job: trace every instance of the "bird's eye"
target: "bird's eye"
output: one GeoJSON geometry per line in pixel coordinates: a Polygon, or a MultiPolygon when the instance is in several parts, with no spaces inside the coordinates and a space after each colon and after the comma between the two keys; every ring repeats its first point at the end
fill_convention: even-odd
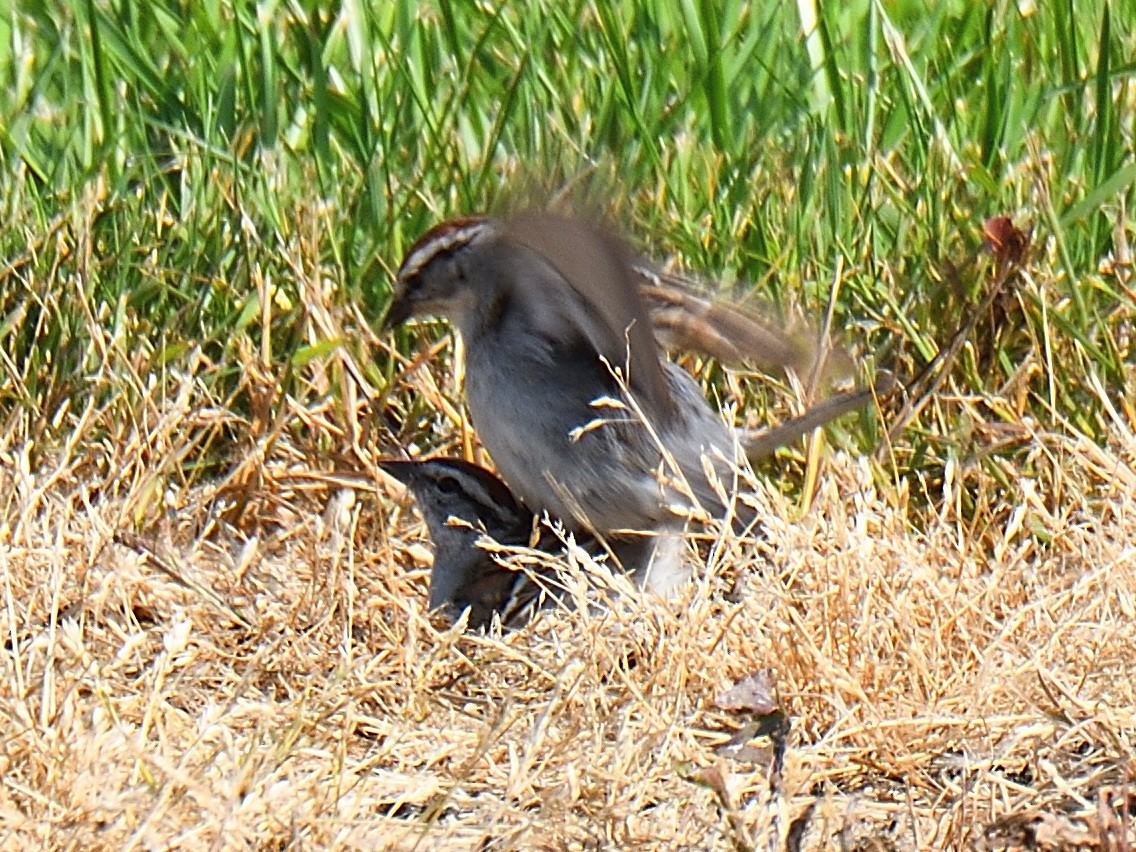
{"type": "Polygon", "coordinates": [[[438,488],[442,493],[452,495],[460,492],[461,487],[457,479],[449,476],[438,479],[438,488]]]}

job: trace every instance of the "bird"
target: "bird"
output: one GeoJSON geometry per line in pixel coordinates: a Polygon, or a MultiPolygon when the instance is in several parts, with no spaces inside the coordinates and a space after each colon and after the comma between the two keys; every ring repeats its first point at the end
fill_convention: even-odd
{"type": "Polygon", "coordinates": [[[495,618],[506,628],[520,627],[537,609],[554,604],[562,598],[563,588],[553,573],[538,567],[531,573],[506,567],[477,543],[485,535],[502,545],[520,547],[541,543],[533,514],[518,503],[504,483],[487,469],[458,458],[437,457],[422,459],[379,459],[379,467],[407,487],[416,499],[434,546],[434,561],[431,569],[428,601],[431,611],[438,611],[453,624],[468,610],[467,626],[474,629],[489,627],[495,618]]]}
{"type": "MultiPolygon", "coordinates": [[[[673,558],[659,547],[656,533],[672,534],[683,526],[683,514],[705,505],[720,515],[726,510],[702,463],[705,456],[725,482],[735,445],[723,421],[710,410],[693,378],[660,355],[647,312],[639,296],[631,252],[611,232],[578,218],[534,211],[506,222],[486,217],[461,218],[432,228],[411,248],[400,267],[385,325],[392,326],[416,316],[441,315],[459,329],[465,344],[466,399],[475,429],[505,482],[525,506],[606,539],[620,564],[650,573],[656,555],[668,557],[655,573],[673,573],[673,558]]],[[[667,577],[649,585],[672,584],[667,577]]]]}
{"type": "MultiPolygon", "coordinates": [[[[610,228],[570,214],[531,209],[507,220],[475,215],[436,224],[409,248],[397,272],[393,296],[382,324],[388,329],[415,317],[444,317],[461,333],[465,349],[465,394],[473,425],[496,467],[517,501],[532,513],[559,519],[571,530],[595,535],[625,569],[635,571],[640,585],[666,594],[685,573],[676,539],[691,519],[729,518],[741,529],[753,523],[756,512],[727,496],[737,472],[739,442],[733,430],[710,407],[693,377],[664,356],[659,340],[667,336],[651,321],[674,313],[673,301],[658,294],[680,292],[648,261],[636,255],[610,228]]],[[[718,350],[734,358],[754,353],[779,366],[798,366],[806,355],[791,338],[755,321],[756,343],[726,324],[718,350]]],[[[742,321],[747,316],[739,310],[726,315],[742,321]]]]}

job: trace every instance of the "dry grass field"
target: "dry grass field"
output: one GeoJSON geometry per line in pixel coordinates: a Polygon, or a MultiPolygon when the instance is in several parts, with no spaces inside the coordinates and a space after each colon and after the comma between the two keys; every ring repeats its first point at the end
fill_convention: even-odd
{"type": "MultiPolygon", "coordinates": [[[[983,474],[947,467],[933,511],[915,506],[903,488],[880,489],[865,458],[825,448],[815,498],[805,512],[776,490],[754,483],[768,518],[762,540],[717,539],[698,580],[675,602],[639,595],[580,553],[560,558],[577,597],[614,582],[622,592],[605,606],[544,613],[524,630],[500,635],[446,629],[423,612],[430,548],[421,522],[397,486],[376,476],[336,477],[317,446],[296,446],[271,424],[239,419],[207,390],[210,364],[199,358],[196,373],[168,374],[160,388],[138,377],[114,379],[81,411],[65,447],[31,469],[32,418],[9,418],[2,441],[0,564],[4,584],[0,844],[5,848],[688,849],[1129,849],[1134,842],[1136,703],[1136,440],[1118,412],[1110,446],[1020,422],[1001,438],[1022,443],[1030,472],[1007,470],[1024,497],[1019,505],[995,505],[966,522],[958,503],[962,482],[983,474]],[[227,428],[247,438],[249,452],[224,477],[183,489],[171,472],[191,449],[227,428]],[[763,684],[748,710],[722,693],[755,674],[763,684]],[[143,401],[127,410],[115,394],[125,380],[143,401]]],[[[284,401],[283,408],[335,445],[344,445],[325,407],[284,401]]],[[[431,397],[445,372],[418,370],[413,390],[431,397]]],[[[951,401],[982,430],[978,404],[951,401]]],[[[245,382],[262,381],[250,352],[245,382]]],[[[359,448],[356,468],[364,473],[373,454],[359,448]]]]}

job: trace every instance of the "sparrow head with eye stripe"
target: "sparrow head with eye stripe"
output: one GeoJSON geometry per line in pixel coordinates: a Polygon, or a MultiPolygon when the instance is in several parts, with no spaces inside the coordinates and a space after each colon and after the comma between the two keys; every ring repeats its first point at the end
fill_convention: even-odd
{"type": "Polygon", "coordinates": [[[469,609],[468,625],[474,629],[490,625],[496,615],[504,626],[518,627],[536,607],[557,600],[558,587],[552,574],[532,575],[506,568],[477,543],[485,535],[506,546],[529,545],[535,522],[532,514],[517,504],[506,486],[489,471],[459,459],[435,458],[420,460],[379,460],[380,468],[406,486],[414,494],[434,545],[434,561],[430,575],[429,609],[439,610],[453,622],[469,609]]]}

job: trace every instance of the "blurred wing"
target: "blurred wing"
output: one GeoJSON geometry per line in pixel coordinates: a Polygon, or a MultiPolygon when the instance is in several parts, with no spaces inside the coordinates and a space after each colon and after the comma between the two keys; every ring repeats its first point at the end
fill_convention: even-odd
{"type": "Polygon", "coordinates": [[[640,279],[634,268],[632,254],[628,247],[611,232],[577,218],[545,212],[529,212],[511,221],[506,227],[507,237],[541,255],[567,283],[582,308],[575,318],[580,331],[612,367],[626,367],[628,384],[651,413],[669,417],[674,415],[675,407],[664,372],[649,316],[637,287],[640,279]]]}
{"type": "MultiPolygon", "coordinates": [[[[811,374],[819,354],[814,336],[804,331],[789,331],[783,321],[763,316],[754,311],[713,299],[697,290],[686,280],[642,264],[635,266],[639,279],[639,291],[646,304],[659,344],[666,349],[697,352],[727,364],[752,364],[768,370],[792,371],[806,380],[811,374]]],[[[829,382],[848,375],[852,369],[852,360],[844,351],[830,349],[827,353],[823,379],[829,382]]]]}

